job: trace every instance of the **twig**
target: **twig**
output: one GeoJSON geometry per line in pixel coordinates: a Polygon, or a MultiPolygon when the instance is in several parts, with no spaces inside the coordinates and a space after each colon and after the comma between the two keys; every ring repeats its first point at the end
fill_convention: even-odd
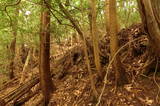
{"type": "Polygon", "coordinates": [[[5,6],[4,10],[8,17],[9,17],[10,21],[10,26],[14,26],[12,24],[12,19],[7,10],[8,7],[15,6],[19,4],[20,4],[21,0],[17,0],[17,2],[13,4],[9,4],[5,6]]]}
{"type": "Polygon", "coordinates": [[[27,58],[24,65],[23,69],[21,73],[22,73],[20,80],[20,84],[19,82],[20,86],[23,82],[24,84],[25,75],[26,69],[29,63],[31,55],[31,50],[33,49],[30,49],[28,53],[27,58]]]}
{"type": "Polygon", "coordinates": [[[141,37],[130,41],[118,49],[118,50],[114,55],[110,62],[109,63],[107,68],[105,77],[104,78],[104,84],[102,90],[98,99],[98,101],[96,105],[97,106],[100,104],[102,98],[105,88],[105,87],[107,80],[109,69],[113,62],[118,53],[127,46],[131,43],[132,43],[145,37],[141,37]]]}
{"type": "Polygon", "coordinates": [[[156,80],[156,75],[158,67],[158,59],[157,57],[157,61],[154,74],[153,77],[153,79],[158,88],[158,92],[156,98],[157,103],[158,102],[158,98],[160,91],[160,87],[156,80]]]}
{"type": "Polygon", "coordinates": [[[59,19],[58,18],[53,12],[54,11],[55,11],[59,14],[65,18],[66,18],[63,14],[56,10],[52,8],[52,6],[44,0],[44,2],[46,6],[49,10],[50,12],[60,25],[64,25],[74,28],[72,25],[68,24],[61,23],[63,22],[59,19]],[[53,10],[53,11],[52,12],[52,10],[53,10]]]}

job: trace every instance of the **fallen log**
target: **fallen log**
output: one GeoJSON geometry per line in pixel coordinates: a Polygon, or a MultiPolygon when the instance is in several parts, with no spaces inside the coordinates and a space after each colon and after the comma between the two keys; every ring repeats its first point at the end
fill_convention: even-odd
{"type": "Polygon", "coordinates": [[[33,92],[27,96],[19,100],[15,100],[14,102],[14,106],[20,106],[24,104],[26,102],[31,98],[37,94],[39,93],[40,89],[40,87],[37,88],[39,89],[35,89],[37,90],[33,92]]]}
{"type": "Polygon", "coordinates": [[[9,103],[10,101],[15,100],[15,98],[22,96],[26,93],[34,86],[38,83],[39,83],[39,76],[35,76],[35,77],[24,84],[23,84],[16,89],[11,92],[8,94],[2,97],[2,100],[4,100],[5,104],[9,103]]]}
{"type": "MultiPolygon", "coordinates": [[[[61,69],[57,68],[58,69],[54,68],[52,72],[52,77],[56,75],[55,79],[56,78],[58,78],[62,77],[62,75],[64,76],[65,71],[70,67],[75,64],[76,64],[79,60],[80,62],[79,57],[83,56],[80,54],[83,54],[83,49],[80,49],[80,47],[74,47],[76,48],[71,48],[73,49],[68,51],[71,53],[66,52],[66,54],[61,58],[57,60],[54,66],[60,66],[61,69]],[[72,61],[67,61],[70,60],[72,61]],[[61,74],[58,74],[59,73],[61,74]]],[[[35,75],[32,79],[23,84],[22,84],[17,88],[6,95],[1,97],[2,100],[0,101],[4,100],[3,101],[2,103],[7,104],[12,101],[13,102],[17,103],[18,104],[24,103],[25,102],[29,100],[30,99],[26,98],[23,100],[20,101],[22,102],[17,102],[17,100],[21,97],[22,97],[29,92],[31,88],[35,86],[35,85],[39,83],[39,75],[35,75]]]]}
{"type": "Polygon", "coordinates": [[[14,84],[17,83],[18,83],[18,82],[17,78],[14,78],[14,79],[7,81],[9,82],[4,83],[2,87],[0,87],[0,91],[1,91],[5,89],[9,86],[14,83],[14,84]]]}

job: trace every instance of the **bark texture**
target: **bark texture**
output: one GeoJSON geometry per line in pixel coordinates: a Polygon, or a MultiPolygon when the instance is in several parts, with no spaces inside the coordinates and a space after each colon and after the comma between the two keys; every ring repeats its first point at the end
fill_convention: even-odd
{"type": "MultiPolygon", "coordinates": [[[[117,22],[116,7],[116,0],[110,0],[109,3],[109,23],[110,27],[109,31],[111,32],[109,32],[110,38],[110,44],[111,58],[113,57],[119,48],[118,43],[118,26],[117,22]]],[[[116,82],[116,86],[121,86],[129,82],[128,81],[128,80],[126,76],[125,69],[124,69],[120,60],[119,56],[118,54],[115,58],[115,59],[113,63],[113,69],[115,72],[116,82]]]]}
{"type": "Polygon", "coordinates": [[[51,95],[51,94],[55,87],[54,86],[52,82],[52,80],[50,70],[50,12],[48,8],[47,8],[50,2],[50,0],[46,0],[45,2],[43,1],[42,0],[44,8],[42,8],[41,17],[41,21],[40,38],[40,64],[39,68],[40,72],[40,82],[42,91],[44,98],[44,105],[48,105],[51,95]]]}
{"type": "Polygon", "coordinates": [[[101,73],[101,66],[100,62],[99,49],[98,43],[99,41],[99,37],[97,32],[96,17],[96,0],[90,0],[91,14],[91,31],[93,46],[94,54],[94,58],[96,69],[98,72],[100,76],[102,76],[101,73]]]}
{"type": "Polygon", "coordinates": [[[137,0],[139,8],[139,10],[141,17],[144,27],[145,31],[149,34],[148,36],[150,43],[152,49],[154,53],[158,56],[160,56],[160,0],[137,0]]]}
{"type": "Polygon", "coordinates": [[[109,0],[105,0],[105,18],[106,28],[106,32],[109,33],[109,0]]]}
{"type": "Polygon", "coordinates": [[[16,40],[17,34],[18,20],[17,19],[19,18],[17,18],[19,14],[19,7],[17,6],[15,10],[14,19],[11,23],[12,30],[13,34],[13,40],[12,40],[9,48],[10,50],[10,57],[9,72],[9,78],[12,79],[14,78],[14,71],[15,67],[14,60],[16,52],[16,40]]]}

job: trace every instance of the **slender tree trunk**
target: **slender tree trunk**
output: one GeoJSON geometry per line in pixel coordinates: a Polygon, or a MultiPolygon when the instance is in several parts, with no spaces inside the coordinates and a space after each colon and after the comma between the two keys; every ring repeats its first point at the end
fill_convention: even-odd
{"type": "MultiPolygon", "coordinates": [[[[116,0],[110,0],[109,3],[109,19],[110,31],[109,35],[110,33],[110,45],[111,55],[111,59],[114,56],[117,51],[119,47],[118,46],[118,36],[117,38],[118,28],[116,10],[116,0]]],[[[114,62],[113,63],[113,69],[115,72],[116,82],[116,86],[120,86],[125,84],[129,82],[128,81],[127,78],[125,74],[125,70],[122,66],[122,64],[120,60],[119,56],[118,54],[115,58],[114,62]]]]}
{"type": "Polygon", "coordinates": [[[105,18],[106,28],[106,32],[109,33],[109,0],[105,0],[105,18]]]}
{"type": "Polygon", "coordinates": [[[23,84],[25,80],[26,69],[28,66],[31,56],[32,47],[31,49],[30,47],[30,51],[29,49],[28,54],[24,64],[23,69],[21,73],[22,73],[21,76],[19,84],[23,84]]]}
{"type": "MultiPolygon", "coordinates": [[[[96,98],[98,98],[98,93],[96,89],[94,78],[92,74],[92,72],[90,64],[90,60],[88,55],[87,44],[85,35],[83,33],[83,40],[84,48],[85,60],[87,67],[88,71],[91,84],[91,88],[93,93],[94,98],[98,99],[96,98]]],[[[83,9],[83,5],[82,4],[83,4],[83,0],[81,0],[81,5],[81,9],[83,9]]],[[[82,13],[82,14],[81,20],[85,20],[83,19],[84,17],[84,13],[82,13]]]]}
{"type": "MultiPolygon", "coordinates": [[[[91,80],[91,87],[93,94],[94,98],[98,99],[96,98],[98,98],[98,93],[96,89],[94,78],[92,74],[92,71],[90,66],[90,62],[88,54],[87,49],[86,39],[84,39],[83,43],[84,41],[84,47],[85,45],[84,50],[85,56],[85,60],[89,74],[90,82],[91,80]]],[[[84,38],[85,38],[85,37],[84,36],[84,38]]]]}
{"type": "Polygon", "coordinates": [[[16,39],[17,38],[14,38],[11,43],[10,48],[10,58],[9,71],[9,78],[12,79],[15,77],[14,74],[14,70],[15,68],[14,63],[15,53],[16,39]]]}
{"type": "Polygon", "coordinates": [[[90,0],[91,14],[91,32],[93,45],[94,53],[94,59],[96,67],[97,72],[98,70],[99,76],[103,76],[101,74],[101,66],[100,62],[99,49],[98,42],[99,44],[99,38],[98,40],[99,37],[98,36],[96,22],[96,0],[90,0]]]}
{"type": "Polygon", "coordinates": [[[9,72],[9,78],[12,79],[14,78],[14,72],[15,66],[14,61],[16,50],[16,44],[17,30],[18,22],[17,18],[18,20],[17,16],[19,15],[19,7],[17,7],[15,11],[15,14],[14,19],[11,24],[13,33],[13,40],[12,40],[9,48],[10,50],[10,57],[9,72]]]}
{"type": "Polygon", "coordinates": [[[52,82],[52,79],[50,71],[50,58],[49,60],[50,56],[50,12],[47,5],[49,5],[51,1],[50,0],[46,0],[44,3],[44,0],[42,0],[43,4],[44,7],[42,7],[41,16],[41,20],[40,37],[40,64],[39,68],[40,74],[40,82],[42,91],[44,98],[44,105],[47,106],[49,102],[51,95],[51,94],[55,88],[55,87],[52,82]]]}

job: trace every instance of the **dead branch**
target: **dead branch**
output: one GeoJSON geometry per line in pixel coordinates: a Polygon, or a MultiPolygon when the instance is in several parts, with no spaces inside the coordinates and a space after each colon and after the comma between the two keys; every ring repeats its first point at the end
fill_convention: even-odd
{"type": "Polygon", "coordinates": [[[102,88],[101,92],[99,96],[98,101],[96,105],[97,106],[99,106],[100,103],[105,89],[107,81],[108,77],[107,79],[109,71],[109,70],[112,64],[112,63],[119,52],[129,45],[129,44],[141,39],[145,37],[141,37],[136,39],[135,39],[131,41],[130,41],[118,49],[118,51],[116,52],[111,60],[108,65],[106,70],[106,74],[104,78],[104,84],[102,88]]]}

